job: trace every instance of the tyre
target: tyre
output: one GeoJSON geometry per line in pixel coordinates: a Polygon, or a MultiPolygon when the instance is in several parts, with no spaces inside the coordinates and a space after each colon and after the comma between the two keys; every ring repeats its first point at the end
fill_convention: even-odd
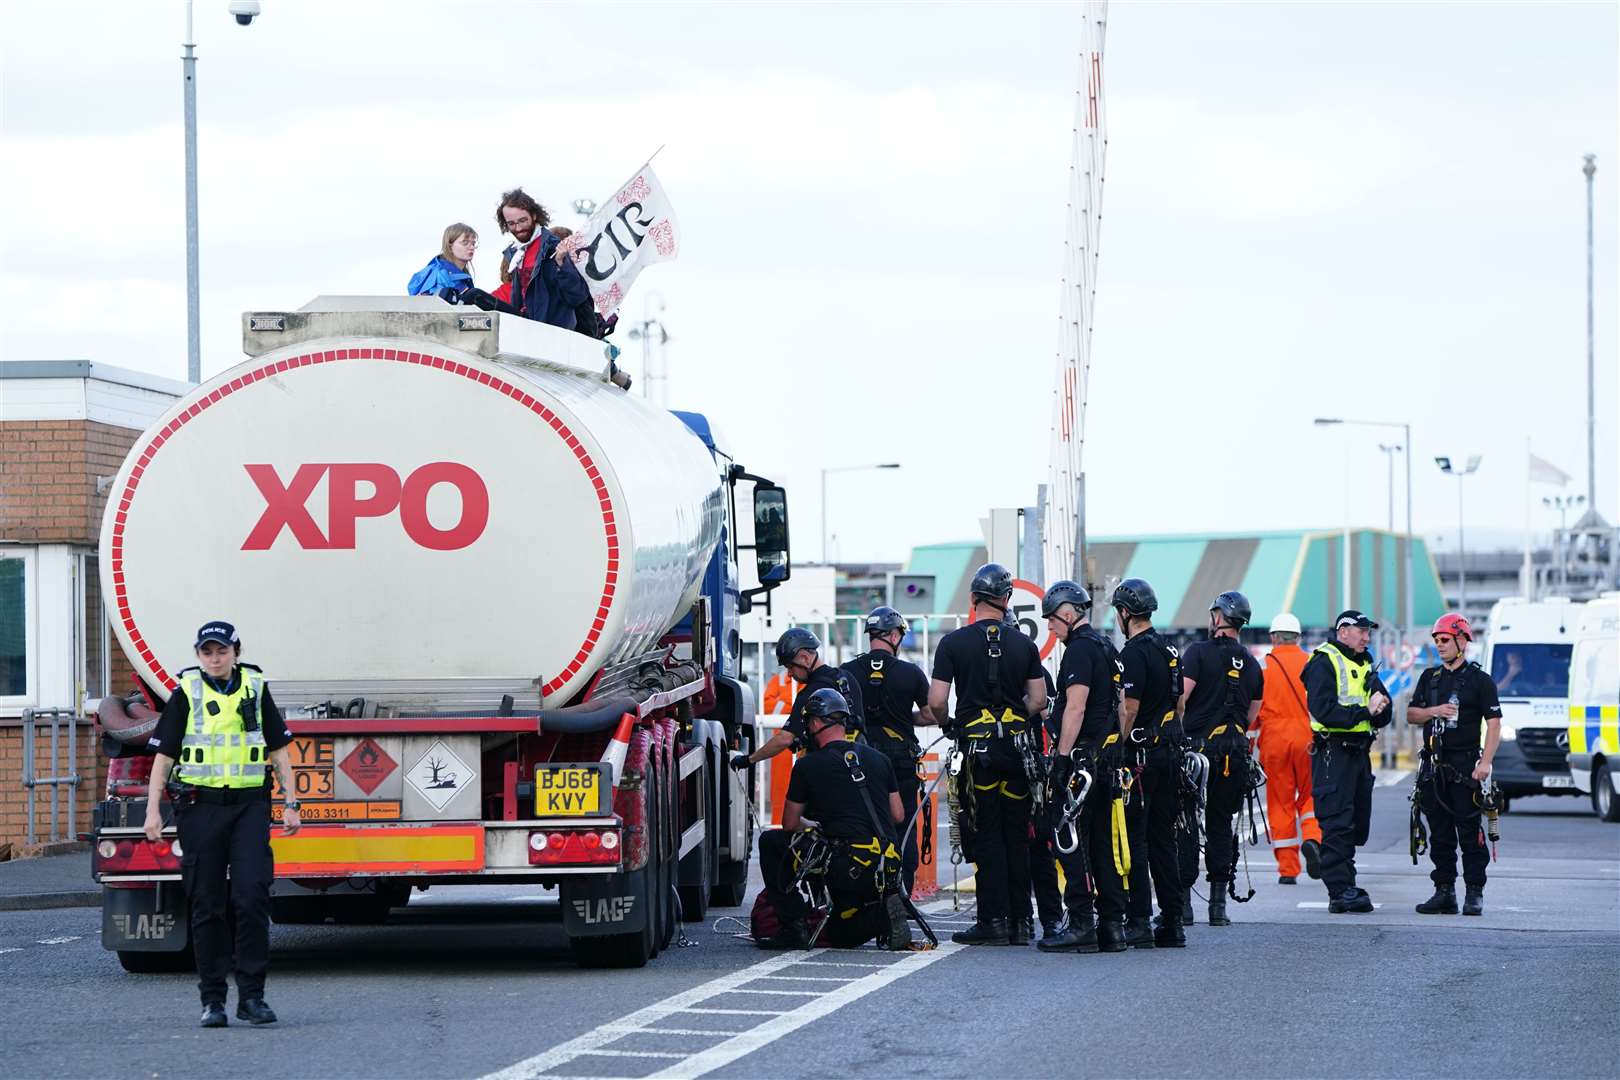
{"type": "MultiPolygon", "coordinates": [[[[576,963],[583,968],[616,968],[627,969],[643,967],[658,952],[660,915],[659,887],[665,873],[656,832],[656,809],[659,801],[649,793],[646,819],[648,824],[649,848],[648,862],[640,876],[635,905],[646,913],[642,930],[625,934],[570,938],[570,947],[576,963]]],[[[648,788],[653,778],[650,774],[648,788]]]]}
{"type": "Polygon", "coordinates": [[[185,949],[175,952],[161,952],[121,950],[117,952],[120,963],[126,971],[138,974],[169,974],[195,972],[195,962],[192,948],[189,943],[185,949]]]}
{"type": "Polygon", "coordinates": [[[721,864],[716,876],[716,882],[710,891],[709,900],[714,907],[725,908],[736,908],[742,905],[746,896],[747,886],[748,863],[727,860],[721,864]]]}
{"type": "Polygon", "coordinates": [[[1594,763],[1591,780],[1591,800],[1594,811],[1601,820],[1611,823],[1620,823],[1620,801],[1615,798],[1613,784],[1607,763],[1600,761],[1594,763]]]}

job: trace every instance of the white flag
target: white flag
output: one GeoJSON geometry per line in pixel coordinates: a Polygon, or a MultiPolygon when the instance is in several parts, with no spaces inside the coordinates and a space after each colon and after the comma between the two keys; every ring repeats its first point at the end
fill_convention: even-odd
{"type": "Polygon", "coordinates": [[[1533,453],[1528,453],[1528,462],[1529,480],[1533,483],[1543,483],[1561,486],[1567,485],[1571,477],[1556,466],[1540,458],[1533,453]]]}
{"type": "Polygon", "coordinates": [[[645,165],[591,216],[584,226],[562,242],[561,249],[569,252],[589,288],[597,313],[607,316],[618,308],[636,276],[645,265],[675,258],[679,248],[679,233],[674,212],[650,165],[645,165]]]}

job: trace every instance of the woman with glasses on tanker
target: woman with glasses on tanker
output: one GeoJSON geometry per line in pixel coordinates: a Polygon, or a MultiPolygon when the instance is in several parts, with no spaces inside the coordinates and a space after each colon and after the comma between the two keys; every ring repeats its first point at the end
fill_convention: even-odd
{"type": "Polygon", "coordinates": [[[466,224],[456,223],[445,228],[440,253],[412,277],[408,286],[408,296],[433,295],[454,304],[464,302],[463,296],[473,285],[471,262],[476,250],[478,239],[476,231],[466,224]]]}

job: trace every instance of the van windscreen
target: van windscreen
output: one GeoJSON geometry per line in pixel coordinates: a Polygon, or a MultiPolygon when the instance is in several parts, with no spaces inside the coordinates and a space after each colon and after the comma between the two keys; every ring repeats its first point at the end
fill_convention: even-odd
{"type": "Polygon", "coordinates": [[[1492,653],[1491,674],[1501,698],[1567,698],[1569,666],[1572,649],[1570,644],[1544,643],[1503,643],[1495,646],[1492,653]]]}

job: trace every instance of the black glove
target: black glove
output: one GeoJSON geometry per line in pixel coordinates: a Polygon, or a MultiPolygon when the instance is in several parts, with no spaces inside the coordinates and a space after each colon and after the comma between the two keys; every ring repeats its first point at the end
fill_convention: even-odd
{"type": "Polygon", "coordinates": [[[730,759],[729,764],[732,769],[739,771],[745,770],[750,766],[749,753],[739,751],[733,753],[730,759]]]}

